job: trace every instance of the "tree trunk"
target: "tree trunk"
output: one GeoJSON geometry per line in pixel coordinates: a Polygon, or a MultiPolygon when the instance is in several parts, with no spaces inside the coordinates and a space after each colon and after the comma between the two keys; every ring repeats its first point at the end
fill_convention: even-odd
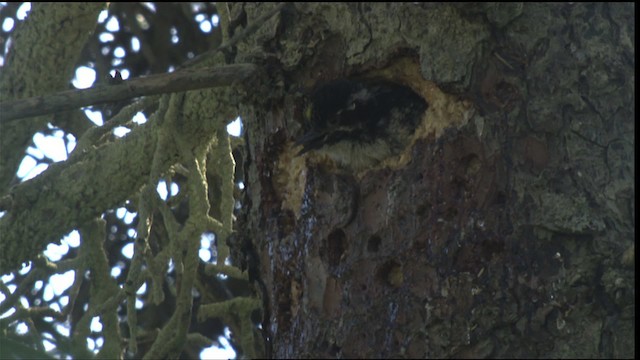
{"type": "MultiPolygon", "coordinates": [[[[249,143],[245,168],[247,213],[240,217],[240,237],[248,257],[250,274],[266,292],[264,324],[273,358],[328,357],[634,357],[634,188],[633,183],[634,69],[634,4],[292,4],[257,32],[254,43],[238,45],[235,62],[256,62],[266,67],[266,85],[255,88],[243,113],[249,143]],[[358,76],[384,78],[410,86],[430,105],[410,144],[402,154],[364,171],[348,171],[313,153],[298,157],[294,140],[303,133],[305,93],[319,83],[358,76]]],[[[271,6],[250,4],[231,8],[231,19],[254,19],[271,6]]]]}

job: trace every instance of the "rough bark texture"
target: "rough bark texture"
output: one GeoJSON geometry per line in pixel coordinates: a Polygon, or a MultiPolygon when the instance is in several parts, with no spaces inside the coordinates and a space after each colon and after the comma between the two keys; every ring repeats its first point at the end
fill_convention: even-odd
{"type": "MultiPolygon", "coordinates": [[[[236,62],[252,60],[266,65],[270,81],[248,99],[255,105],[246,109],[250,160],[246,166],[250,211],[243,227],[259,257],[259,274],[268,292],[267,327],[274,357],[633,357],[635,336],[633,136],[634,122],[634,6],[630,4],[534,4],[431,5],[377,4],[294,4],[255,35],[255,42],[238,47],[236,62]],[[302,117],[302,90],[329,79],[374,73],[408,83],[430,102],[429,111],[406,154],[366,173],[352,174],[313,156],[297,158],[291,140],[298,136],[302,117]]],[[[232,18],[254,19],[270,5],[233,6],[232,18]]]]}

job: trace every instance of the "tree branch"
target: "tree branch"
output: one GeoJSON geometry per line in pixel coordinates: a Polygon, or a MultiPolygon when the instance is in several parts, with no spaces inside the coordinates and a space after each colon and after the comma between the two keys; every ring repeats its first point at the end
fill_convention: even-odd
{"type": "Polygon", "coordinates": [[[120,101],[137,97],[185,91],[213,87],[230,85],[235,82],[247,78],[256,70],[256,66],[252,64],[239,64],[212,68],[192,68],[179,70],[173,73],[153,75],[146,77],[129,80],[113,85],[101,85],[85,90],[73,90],[60,92],[53,94],[11,101],[0,102],[0,125],[22,118],[70,110],[86,106],[120,101]]]}

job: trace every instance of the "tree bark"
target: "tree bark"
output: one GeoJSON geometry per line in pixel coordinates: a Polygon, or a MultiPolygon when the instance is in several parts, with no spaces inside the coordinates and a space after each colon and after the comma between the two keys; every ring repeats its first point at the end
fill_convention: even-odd
{"type": "MultiPolygon", "coordinates": [[[[265,286],[267,307],[264,325],[273,357],[634,357],[634,274],[633,97],[634,34],[633,4],[293,4],[257,32],[254,43],[238,44],[237,63],[249,58],[267,67],[268,82],[247,95],[243,116],[248,129],[247,196],[248,211],[239,227],[247,242],[257,281],[265,286]],[[293,140],[300,135],[304,109],[302,93],[319,83],[352,76],[379,76],[408,84],[429,102],[429,110],[412,143],[402,155],[360,174],[341,169],[313,154],[297,157],[293,140]]],[[[236,5],[231,12],[245,12],[249,23],[270,5],[236,5]]]]}

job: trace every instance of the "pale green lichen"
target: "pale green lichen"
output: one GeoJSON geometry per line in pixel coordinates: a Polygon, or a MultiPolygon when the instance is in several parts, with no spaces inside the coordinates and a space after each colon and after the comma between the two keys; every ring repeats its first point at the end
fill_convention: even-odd
{"type": "Polygon", "coordinates": [[[538,225],[549,230],[566,233],[581,234],[593,234],[603,231],[606,227],[602,219],[595,214],[590,208],[585,197],[580,195],[571,197],[546,192],[539,195],[539,206],[537,207],[539,215],[540,222],[538,225]]]}

